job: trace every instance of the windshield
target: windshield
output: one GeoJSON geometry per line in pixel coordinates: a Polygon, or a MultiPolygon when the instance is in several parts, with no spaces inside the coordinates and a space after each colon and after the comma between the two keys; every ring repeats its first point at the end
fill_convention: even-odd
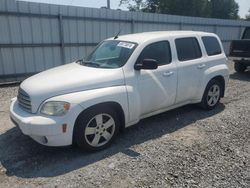
{"type": "Polygon", "coordinates": [[[86,59],[82,61],[82,65],[94,67],[99,68],[118,68],[123,66],[127,61],[129,57],[130,57],[137,45],[135,43],[122,41],[112,40],[108,40],[110,41],[105,41],[100,44],[86,59]]]}

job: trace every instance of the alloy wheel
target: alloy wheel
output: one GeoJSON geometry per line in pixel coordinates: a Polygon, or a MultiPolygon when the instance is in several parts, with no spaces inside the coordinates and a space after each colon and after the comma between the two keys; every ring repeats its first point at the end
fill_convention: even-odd
{"type": "Polygon", "coordinates": [[[220,97],[220,87],[216,84],[215,84],[211,86],[208,92],[207,99],[207,104],[212,107],[213,105],[214,107],[217,103],[220,97]]]}
{"type": "Polygon", "coordinates": [[[115,130],[115,122],[113,118],[110,115],[102,113],[95,116],[89,121],[85,129],[84,135],[87,142],[87,143],[93,147],[99,147],[104,145],[110,141],[114,134],[115,130]]]}

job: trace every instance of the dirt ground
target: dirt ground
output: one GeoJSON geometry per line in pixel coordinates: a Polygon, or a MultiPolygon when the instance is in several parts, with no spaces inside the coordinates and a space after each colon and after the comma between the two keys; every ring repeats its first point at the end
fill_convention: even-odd
{"type": "Polygon", "coordinates": [[[144,120],[122,133],[111,147],[105,150],[94,153],[85,152],[73,147],[52,148],[39,145],[23,134],[10,122],[8,110],[11,98],[16,96],[18,86],[10,86],[0,87],[0,187],[115,187],[228,187],[250,187],[250,71],[243,74],[235,73],[231,67],[230,82],[225,95],[220,104],[215,110],[205,111],[194,105],[188,105],[144,120]]]}

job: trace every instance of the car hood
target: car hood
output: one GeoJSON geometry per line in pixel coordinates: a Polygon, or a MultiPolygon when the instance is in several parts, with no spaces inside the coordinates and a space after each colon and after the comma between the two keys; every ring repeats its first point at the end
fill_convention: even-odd
{"type": "Polygon", "coordinates": [[[81,65],[77,63],[72,63],[54,68],[53,68],[35,75],[23,81],[20,87],[30,96],[32,104],[32,111],[33,113],[37,111],[41,103],[47,99],[56,96],[69,93],[81,91],[115,86],[120,85],[125,85],[124,77],[122,68],[116,69],[108,69],[89,67],[81,65]]]}

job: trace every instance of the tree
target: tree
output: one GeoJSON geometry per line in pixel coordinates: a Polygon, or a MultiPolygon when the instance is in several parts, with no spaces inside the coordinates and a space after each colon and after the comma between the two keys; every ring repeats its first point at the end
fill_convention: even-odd
{"type": "Polygon", "coordinates": [[[145,4],[146,5],[143,10],[144,12],[159,13],[160,3],[160,1],[158,0],[147,0],[145,4]]]}
{"type": "Polygon", "coordinates": [[[208,8],[208,0],[159,0],[159,12],[165,14],[179,15],[192,16],[208,17],[209,16],[207,6],[208,8]]]}
{"type": "Polygon", "coordinates": [[[120,0],[120,2],[119,6],[123,4],[127,4],[127,9],[128,7],[129,11],[141,11],[143,10],[145,5],[144,6],[144,1],[142,0],[120,0]]]}
{"type": "Polygon", "coordinates": [[[135,11],[140,11],[147,12],[167,14],[178,15],[190,16],[203,17],[222,18],[227,19],[237,19],[238,15],[239,7],[235,0],[145,0],[140,2],[143,2],[143,6],[140,8],[139,4],[140,4],[139,0],[121,0],[121,4],[129,4],[129,8],[132,2],[138,9],[135,11]]]}
{"type": "Polygon", "coordinates": [[[239,10],[239,6],[238,3],[235,2],[235,0],[211,0],[210,3],[211,17],[214,18],[231,19],[237,19],[239,18],[238,14],[239,10]]]}

